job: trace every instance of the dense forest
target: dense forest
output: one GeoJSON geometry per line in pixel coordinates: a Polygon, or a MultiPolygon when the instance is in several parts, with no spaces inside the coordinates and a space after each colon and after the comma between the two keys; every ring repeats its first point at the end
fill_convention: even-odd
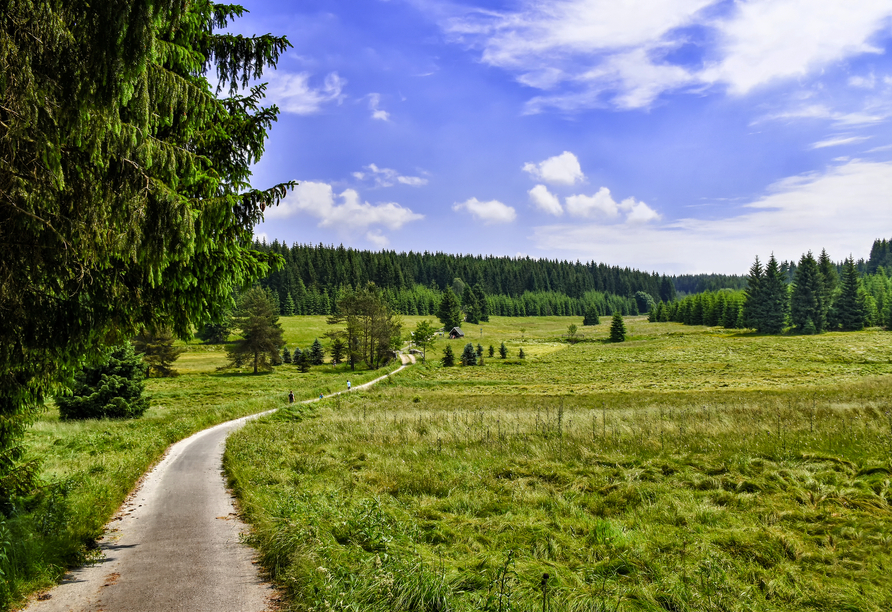
{"type": "Polygon", "coordinates": [[[745,291],[725,289],[690,295],[671,303],[658,303],[649,314],[650,321],[671,321],[694,325],[716,325],[728,328],[745,328],[764,333],[777,334],[789,329],[795,333],[812,334],[827,331],[855,331],[871,326],[882,326],[892,330],[892,241],[875,240],[868,261],[849,259],[834,264],[824,250],[817,259],[811,252],[803,254],[798,263],[777,261],[772,255],[764,266],[757,257],[745,279],[745,291]]]}
{"type": "MultiPolygon", "coordinates": [[[[434,315],[443,293],[449,287],[459,298],[467,285],[481,288],[486,297],[489,314],[501,316],[583,316],[591,305],[603,316],[618,311],[625,315],[646,312],[634,294],[642,292],[652,297],[654,303],[695,303],[694,296],[703,295],[703,300],[725,304],[724,294],[735,295],[728,303],[740,304],[750,279],[745,275],[699,274],[669,276],[592,262],[585,263],[543,259],[405,252],[357,250],[340,246],[285,244],[275,241],[270,244],[256,242],[255,249],[280,255],[285,265],[261,281],[278,299],[281,314],[330,314],[338,298],[347,287],[359,287],[374,281],[395,311],[409,315],[434,315]]],[[[867,299],[868,322],[884,320],[890,300],[884,291],[887,268],[892,270],[892,241],[875,240],[868,261],[862,259],[852,262],[861,276],[867,299]]],[[[789,287],[794,284],[799,266],[796,261],[777,262],[778,275],[789,287]]],[[[691,319],[677,305],[669,320],[691,319]]],[[[722,319],[732,326],[743,325],[743,319],[726,317],[722,306],[722,319]]],[[[845,262],[830,264],[842,275],[845,262]]]]}

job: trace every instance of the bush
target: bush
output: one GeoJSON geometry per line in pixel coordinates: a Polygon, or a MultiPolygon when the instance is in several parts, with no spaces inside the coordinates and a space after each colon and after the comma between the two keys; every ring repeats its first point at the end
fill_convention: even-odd
{"type": "Polygon", "coordinates": [[[502,342],[499,349],[500,358],[504,359],[508,356],[508,351],[504,343],[505,342],[502,342]]]}
{"type": "Polygon", "coordinates": [[[583,322],[584,326],[596,325],[600,325],[599,313],[597,308],[594,304],[590,304],[586,309],[583,322]]]}
{"type": "Polygon", "coordinates": [[[149,404],[149,397],[143,397],[146,369],[129,342],[121,346],[111,349],[100,363],[85,367],[76,375],[72,396],[59,396],[56,400],[62,419],[123,418],[136,418],[142,416],[149,404]]]}

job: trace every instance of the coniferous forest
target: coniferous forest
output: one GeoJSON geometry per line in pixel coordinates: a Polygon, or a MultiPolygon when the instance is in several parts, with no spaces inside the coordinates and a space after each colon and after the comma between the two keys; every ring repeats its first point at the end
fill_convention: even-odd
{"type": "Polygon", "coordinates": [[[872,325],[888,325],[892,314],[892,240],[875,240],[868,260],[833,262],[824,250],[817,259],[809,252],[797,262],[770,260],[764,265],[757,259],[747,275],[699,274],[669,276],[592,262],[586,263],[542,259],[386,251],[374,252],[343,247],[255,243],[256,249],[281,256],[285,264],[260,282],[272,291],[282,315],[308,314],[331,315],[339,297],[349,287],[360,287],[371,281],[379,287],[394,312],[407,315],[435,315],[445,290],[450,289],[460,301],[468,288],[485,297],[488,314],[500,316],[583,316],[596,310],[599,315],[648,313],[650,320],[754,329],[764,333],[778,333],[788,328],[797,333],[816,333],[838,329],[857,329],[872,325]]]}

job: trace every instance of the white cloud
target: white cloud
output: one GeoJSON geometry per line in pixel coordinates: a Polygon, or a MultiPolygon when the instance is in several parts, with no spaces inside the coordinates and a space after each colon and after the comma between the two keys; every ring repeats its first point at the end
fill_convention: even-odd
{"type": "Polygon", "coordinates": [[[865,77],[859,76],[853,76],[849,78],[848,82],[850,86],[859,88],[872,89],[876,86],[877,81],[875,75],[872,73],[865,77]]]}
{"type": "Polygon", "coordinates": [[[395,231],[408,223],[424,217],[394,202],[375,204],[360,201],[359,195],[354,189],[348,189],[337,195],[333,193],[331,185],[319,182],[304,181],[276,207],[268,210],[266,214],[266,220],[282,219],[305,213],[319,219],[319,227],[330,227],[346,232],[365,230],[375,224],[395,231]],[[336,203],[336,198],[340,199],[341,203],[336,203]]]}
{"type": "Polygon", "coordinates": [[[566,207],[569,214],[576,217],[591,218],[597,216],[603,216],[614,218],[619,215],[619,206],[612,197],[609,189],[605,187],[601,187],[597,193],[592,196],[580,195],[573,195],[566,198],[566,207]]]}
{"type": "Polygon", "coordinates": [[[279,106],[283,112],[305,115],[313,114],[319,112],[324,104],[335,101],[339,103],[343,99],[342,91],[347,82],[334,71],[325,77],[322,87],[313,89],[309,83],[310,77],[309,73],[289,73],[281,71],[273,71],[269,76],[269,87],[267,93],[268,98],[279,106]]]}
{"type": "Polygon", "coordinates": [[[525,163],[522,169],[537,178],[551,184],[572,185],[585,179],[580,166],[578,159],[572,152],[565,151],[559,155],[547,159],[537,164],[531,162],[525,163]]]}
{"type": "Polygon", "coordinates": [[[627,198],[618,203],[613,198],[609,189],[602,186],[593,196],[579,195],[567,196],[566,201],[566,210],[572,216],[584,218],[600,218],[617,219],[622,212],[626,214],[625,222],[629,224],[645,223],[659,219],[660,215],[645,203],[638,201],[633,198],[627,198]]]}
{"type": "Polygon", "coordinates": [[[756,87],[778,79],[804,76],[831,63],[866,53],[881,53],[880,49],[868,42],[879,29],[887,27],[892,8],[887,1],[854,2],[801,0],[751,0],[735,3],[736,9],[729,18],[716,22],[716,28],[721,38],[719,49],[723,58],[703,71],[702,77],[706,82],[725,82],[733,93],[744,94],[756,87]]]}
{"type": "Polygon", "coordinates": [[[389,245],[389,241],[387,237],[379,230],[375,230],[367,233],[365,238],[376,247],[380,249],[384,249],[389,245]]]}
{"type": "Polygon", "coordinates": [[[355,172],[351,174],[360,181],[369,178],[374,180],[376,186],[381,187],[388,187],[398,183],[416,187],[424,186],[428,183],[428,179],[420,177],[402,175],[394,169],[379,167],[373,163],[363,168],[368,172],[355,172]]]}
{"type": "Polygon", "coordinates": [[[390,115],[387,111],[382,110],[378,108],[380,104],[380,94],[376,93],[369,94],[369,108],[372,112],[371,117],[376,120],[389,121],[390,115]]]}
{"type": "MultiPolygon", "coordinates": [[[[547,2],[519,0],[514,10],[463,9],[460,5],[441,3],[441,12],[453,12],[439,21],[455,42],[479,49],[482,62],[510,71],[520,83],[545,92],[529,100],[527,113],[553,108],[566,112],[607,105],[622,108],[649,107],[663,92],[721,87],[739,96],[765,84],[820,74],[822,69],[852,58],[883,51],[871,41],[877,33],[888,30],[892,9],[888,0],[742,0],[732,3],[716,0],[556,0],[547,2]],[[676,60],[672,52],[686,45],[700,55],[694,59],[676,60]]],[[[862,84],[856,76],[852,85],[862,84]]]]}
{"type": "Polygon", "coordinates": [[[839,136],[813,143],[811,148],[816,149],[862,142],[872,137],[869,136],[839,136]]]}
{"type": "Polygon", "coordinates": [[[514,221],[516,217],[516,212],[514,208],[496,200],[482,202],[473,197],[463,203],[455,203],[452,208],[456,212],[464,210],[477,219],[487,224],[506,223],[514,221]]]}
{"type": "Polygon", "coordinates": [[[532,188],[529,192],[530,199],[537,208],[547,213],[557,216],[562,215],[564,211],[557,196],[549,192],[545,185],[539,184],[532,188]]]}
{"type": "Polygon", "coordinates": [[[269,242],[269,238],[267,233],[265,232],[261,232],[257,233],[254,233],[253,238],[255,238],[253,239],[262,243],[267,243],[269,242]]]}
{"type": "Polygon", "coordinates": [[[763,258],[772,252],[780,259],[797,260],[806,250],[818,251],[825,247],[833,259],[841,259],[851,253],[866,252],[872,240],[878,237],[878,228],[892,227],[892,208],[888,202],[892,187],[892,162],[876,163],[855,160],[828,168],[825,172],[791,177],[770,186],[765,195],[743,206],[736,215],[718,219],[682,219],[666,223],[615,225],[594,224],[541,226],[535,229],[533,239],[537,247],[544,250],[568,252],[569,256],[614,262],[618,265],[641,265],[642,252],[646,252],[649,266],[669,272],[715,272],[745,274],[755,255],[763,258]]]}

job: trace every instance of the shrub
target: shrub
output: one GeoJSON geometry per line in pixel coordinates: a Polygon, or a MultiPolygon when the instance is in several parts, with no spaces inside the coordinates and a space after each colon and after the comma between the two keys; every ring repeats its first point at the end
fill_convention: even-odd
{"type": "Polygon", "coordinates": [[[94,365],[84,367],[76,376],[72,395],[58,397],[56,401],[62,419],[122,418],[136,418],[142,416],[149,404],[149,398],[143,396],[146,368],[135,353],[132,345],[128,342],[123,345],[112,348],[100,362],[94,365]]]}
{"type": "Polygon", "coordinates": [[[508,351],[504,343],[505,342],[502,342],[499,349],[500,358],[504,359],[508,356],[508,351]]]}

